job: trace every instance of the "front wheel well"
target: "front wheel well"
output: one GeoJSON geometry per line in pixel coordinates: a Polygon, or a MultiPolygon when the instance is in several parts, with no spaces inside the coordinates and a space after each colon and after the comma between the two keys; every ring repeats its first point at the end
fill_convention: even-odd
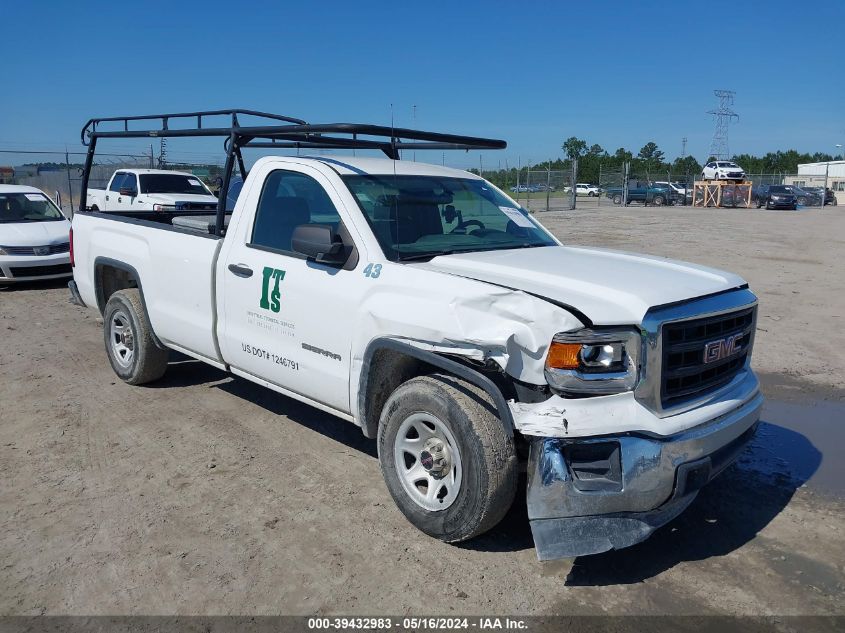
{"type": "Polygon", "coordinates": [[[385,404],[392,393],[402,384],[415,377],[437,373],[446,373],[467,381],[484,390],[490,396],[496,407],[499,418],[507,433],[513,435],[513,421],[506,399],[515,397],[509,382],[483,366],[479,367],[469,364],[464,358],[444,355],[421,349],[407,343],[388,338],[381,338],[371,342],[364,354],[358,389],[358,419],[364,435],[369,438],[376,438],[380,419],[385,404]]]}

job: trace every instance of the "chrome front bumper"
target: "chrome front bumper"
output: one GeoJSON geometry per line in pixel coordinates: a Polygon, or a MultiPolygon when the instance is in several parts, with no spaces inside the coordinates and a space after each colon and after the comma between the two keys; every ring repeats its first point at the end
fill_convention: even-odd
{"type": "Polygon", "coordinates": [[[629,546],[644,540],[656,529],[678,515],[691,503],[700,488],[733,462],[752,438],[759,422],[763,398],[758,391],[755,395],[735,409],[705,423],[668,437],[653,437],[634,434],[585,438],[528,437],[530,443],[527,502],[529,518],[539,560],[544,560],[593,554],[629,546]]]}

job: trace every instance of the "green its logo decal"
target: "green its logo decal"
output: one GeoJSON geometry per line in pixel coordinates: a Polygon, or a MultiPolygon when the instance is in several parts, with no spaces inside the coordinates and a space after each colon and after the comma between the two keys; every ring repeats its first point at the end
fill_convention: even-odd
{"type": "Polygon", "coordinates": [[[280,298],[279,283],[284,279],[285,271],[268,267],[263,267],[262,295],[259,306],[263,309],[268,310],[278,313],[280,310],[280,298]],[[273,288],[270,292],[270,280],[274,280],[273,288]]]}

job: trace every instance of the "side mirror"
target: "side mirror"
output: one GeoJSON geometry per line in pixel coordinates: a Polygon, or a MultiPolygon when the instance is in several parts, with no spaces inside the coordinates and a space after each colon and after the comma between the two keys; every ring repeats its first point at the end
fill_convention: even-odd
{"type": "Polygon", "coordinates": [[[134,197],[137,195],[137,191],[135,189],[129,188],[120,188],[118,193],[122,196],[134,197]]]}
{"type": "Polygon", "coordinates": [[[296,226],[292,235],[292,250],[320,263],[339,264],[346,262],[346,254],[343,242],[331,225],[319,224],[305,224],[296,226]]]}

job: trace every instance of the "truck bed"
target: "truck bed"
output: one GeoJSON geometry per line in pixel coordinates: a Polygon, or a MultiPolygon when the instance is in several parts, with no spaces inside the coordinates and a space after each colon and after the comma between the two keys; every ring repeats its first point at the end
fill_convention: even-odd
{"type": "Polygon", "coordinates": [[[214,299],[215,264],[223,239],[208,232],[209,214],[178,215],[165,213],[155,213],[154,221],[146,219],[145,214],[112,214],[96,212],[78,212],[73,219],[75,266],[74,277],[83,301],[89,306],[97,306],[102,301],[97,291],[97,281],[115,269],[135,280],[143,280],[144,300],[153,330],[162,342],[218,362],[220,358],[214,334],[216,307],[214,299]],[[192,217],[206,218],[201,221],[207,232],[180,226],[179,222],[191,221],[192,217]]]}

